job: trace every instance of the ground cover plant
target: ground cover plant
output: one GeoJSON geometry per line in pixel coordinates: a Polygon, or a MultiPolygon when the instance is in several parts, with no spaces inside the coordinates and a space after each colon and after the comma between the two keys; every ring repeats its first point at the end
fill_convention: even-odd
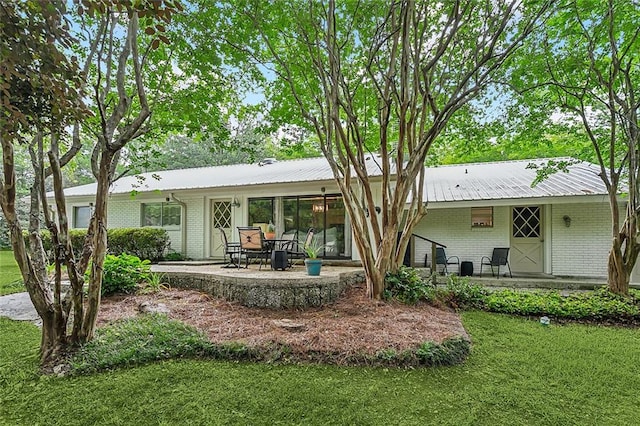
{"type": "Polygon", "coordinates": [[[446,286],[436,288],[429,280],[420,278],[416,272],[410,268],[401,268],[397,274],[387,276],[387,296],[405,303],[413,304],[422,301],[438,306],[444,305],[457,309],[478,309],[492,312],[526,316],[549,316],[554,319],[601,323],[629,324],[640,325],[640,291],[631,289],[628,297],[612,293],[605,287],[598,288],[593,291],[564,294],[557,290],[540,290],[536,291],[509,289],[489,290],[481,285],[472,282],[466,277],[461,278],[454,275],[448,276],[446,286]]]}
{"type": "Polygon", "coordinates": [[[133,369],[125,369],[86,376],[44,377],[37,374],[39,333],[34,325],[0,319],[0,423],[65,425],[168,424],[379,424],[524,425],[593,424],[622,425],[635,424],[638,417],[638,390],[640,383],[637,366],[640,362],[640,337],[636,330],[575,324],[543,327],[535,321],[484,312],[463,312],[463,321],[474,342],[474,348],[467,362],[461,366],[410,370],[398,369],[304,365],[279,365],[213,361],[177,360],[160,362],[133,369]]]}
{"type": "Polygon", "coordinates": [[[19,292],[26,291],[24,286],[22,283],[22,276],[13,256],[13,252],[11,251],[0,250],[0,296],[3,295],[19,292]]]}
{"type": "MultiPolygon", "coordinates": [[[[284,342],[275,342],[265,345],[255,345],[234,341],[215,343],[209,341],[205,333],[199,331],[194,327],[169,318],[163,314],[148,314],[116,321],[97,330],[95,339],[83,346],[72,356],[68,366],[69,372],[74,375],[134,366],[165,359],[186,358],[256,361],[272,363],[311,362],[325,359],[325,355],[311,351],[300,357],[284,342]]],[[[351,364],[403,366],[434,366],[460,364],[469,355],[470,347],[468,340],[461,338],[450,338],[440,344],[433,342],[425,342],[412,350],[398,351],[392,349],[380,351],[373,355],[361,354],[350,355],[345,361],[351,364]]]]}

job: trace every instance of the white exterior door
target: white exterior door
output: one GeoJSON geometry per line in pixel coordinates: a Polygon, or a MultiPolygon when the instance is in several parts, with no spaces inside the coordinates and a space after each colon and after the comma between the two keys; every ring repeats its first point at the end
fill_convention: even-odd
{"type": "Polygon", "coordinates": [[[543,243],[542,210],[540,206],[512,207],[512,225],[510,259],[509,260],[511,268],[514,272],[535,273],[541,273],[544,271],[543,266],[543,243]]]}
{"type": "Polygon", "coordinates": [[[216,258],[223,258],[225,249],[223,240],[220,232],[220,228],[223,229],[229,241],[233,241],[233,228],[231,210],[231,201],[227,200],[221,201],[215,200],[211,202],[211,218],[212,222],[211,231],[211,237],[210,256],[216,258]]]}

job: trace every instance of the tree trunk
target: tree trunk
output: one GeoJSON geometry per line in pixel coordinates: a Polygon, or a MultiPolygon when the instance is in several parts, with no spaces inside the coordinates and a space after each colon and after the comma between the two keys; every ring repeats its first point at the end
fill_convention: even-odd
{"type": "Polygon", "coordinates": [[[608,257],[608,287],[610,291],[617,294],[626,295],[628,294],[630,276],[630,272],[625,264],[621,250],[619,241],[615,241],[608,257]]]}
{"type": "Polygon", "coordinates": [[[111,167],[114,155],[110,150],[106,149],[102,152],[100,163],[96,196],[96,201],[93,220],[95,233],[94,240],[93,262],[91,268],[86,310],[80,334],[80,341],[85,342],[91,340],[94,334],[100,302],[104,260],[106,255],[107,247],[107,208],[109,193],[109,187],[111,183],[111,167]]]}

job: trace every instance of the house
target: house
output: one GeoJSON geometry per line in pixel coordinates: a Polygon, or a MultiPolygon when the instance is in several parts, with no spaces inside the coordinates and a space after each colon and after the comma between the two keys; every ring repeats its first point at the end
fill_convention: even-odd
{"type": "MultiPolygon", "coordinates": [[[[559,172],[532,187],[537,172],[527,167],[533,160],[526,160],[431,167],[426,169],[424,197],[428,204],[428,213],[413,233],[444,244],[448,254],[473,263],[475,272],[479,272],[481,256],[490,256],[494,247],[510,247],[510,264],[514,273],[583,277],[605,277],[607,272],[607,258],[611,241],[611,220],[605,186],[599,177],[599,167],[582,161],[569,166],[569,173],[559,172]]],[[[323,157],[299,160],[279,161],[268,159],[259,163],[164,171],[123,178],[112,184],[109,207],[109,227],[157,226],[168,230],[173,249],[195,259],[221,258],[224,251],[219,228],[223,228],[231,240],[237,240],[236,226],[276,224],[278,234],[296,229],[301,237],[310,226],[319,231],[317,238],[326,245],[325,258],[359,259],[352,237],[349,219],[329,165],[323,157]]],[[[74,228],[87,227],[97,185],[91,184],[66,189],[68,211],[72,213],[71,223],[74,228]]],[[[421,267],[431,249],[430,244],[417,237],[412,248],[413,263],[421,267]]],[[[373,157],[368,159],[370,175],[379,180],[380,172],[373,157]]]]}

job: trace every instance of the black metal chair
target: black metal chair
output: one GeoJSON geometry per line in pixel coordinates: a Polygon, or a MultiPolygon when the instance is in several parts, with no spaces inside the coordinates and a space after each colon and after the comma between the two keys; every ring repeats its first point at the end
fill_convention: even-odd
{"type": "Polygon", "coordinates": [[[312,243],[315,231],[314,228],[309,228],[308,232],[302,245],[300,241],[296,238],[292,239],[291,242],[288,242],[283,245],[283,249],[287,250],[289,258],[289,263],[291,264],[293,259],[303,259],[306,257],[306,253],[304,251],[304,247],[312,243]]]}
{"type": "Polygon", "coordinates": [[[482,257],[481,262],[480,276],[482,276],[482,268],[484,264],[491,267],[492,276],[496,276],[494,272],[494,267],[497,267],[497,277],[500,278],[500,266],[507,266],[509,273],[509,275],[512,279],[512,274],[508,260],[509,248],[494,248],[491,258],[484,256],[482,257]]]}
{"type": "Polygon", "coordinates": [[[239,268],[241,253],[241,247],[239,242],[229,242],[227,238],[226,234],[223,228],[219,227],[221,238],[224,244],[224,250],[223,259],[225,263],[221,268],[230,268],[232,267],[239,268]],[[227,255],[229,259],[227,263],[227,255]]]}
{"type": "Polygon", "coordinates": [[[443,265],[443,273],[448,274],[449,272],[447,266],[450,265],[457,265],[458,269],[458,275],[460,272],[460,259],[456,256],[447,257],[444,248],[438,247],[436,250],[436,265],[443,265]]]}
{"type": "Polygon", "coordinates": [[[260,270],[264,259],[265,266],[269,260],[271,252],[270,248],[266,243],[261,228],[257,227],[238,227],[239,236],[241,251],[241,256],[244,256],[246,261],[245,265],[248,269],[249,260],[253,258],[260,260],[259,268],[260,270]]]}

